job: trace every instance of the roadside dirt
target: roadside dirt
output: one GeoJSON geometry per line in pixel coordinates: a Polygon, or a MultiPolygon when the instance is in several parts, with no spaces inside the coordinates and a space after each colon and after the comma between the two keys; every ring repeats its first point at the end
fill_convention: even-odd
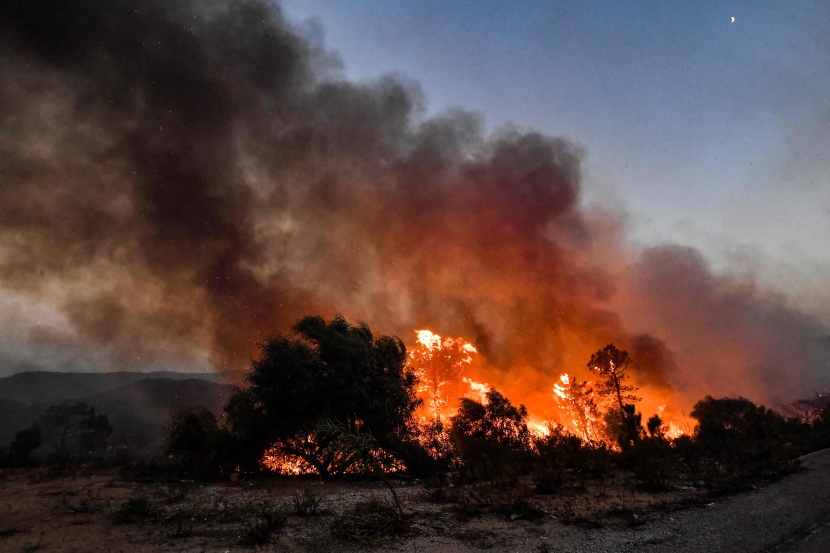
{"type": "Polygon", "coordinates": [[[0,471],[0,551],[130,552],[135,551],[227,552],[238,551],[442,551],[450,552],[497,551],[647,551],[680,553],[695,551],[822,551],[811,548],[830,541],[830,450],[805,457],[805,470],[754,491],[712,502],[695,486],[679,486],[670,492],[646,493],[638,490],[624,474],[601,486],[590,484],[588,489],[544,496],[512,490],[508,493],[489,487],[461,490],[429,488],[420,483],[395,483],[406,517],[397,518],[389,490],[377,482],[320,482],[313,479],[280,478],[203,485],[195,482],[146,482],[125,478],[113,471],[56,476],[43,469],[0,471]]]}

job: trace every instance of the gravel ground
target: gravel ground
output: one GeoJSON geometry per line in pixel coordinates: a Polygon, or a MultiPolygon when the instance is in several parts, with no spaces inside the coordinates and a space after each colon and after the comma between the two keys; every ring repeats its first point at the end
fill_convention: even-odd
{"type": "Polygon", "coordinates": [[[804,470],[763,488],[688,510],[662,514],[655,519],[633,528],[624,530],[609,528],[590,529],[563,525],[555,521],[509,529],[490,528],[487,536],[474,547],[451,538],[419,538],[385,550],[458,553],[485,550],[497,552],[520,551],[555,552],[669,552],[673,553],[724,552],[746,552],[769,553],[777,552],[816,553],[830,551],[830,449],[803,457],[804,470]]]}

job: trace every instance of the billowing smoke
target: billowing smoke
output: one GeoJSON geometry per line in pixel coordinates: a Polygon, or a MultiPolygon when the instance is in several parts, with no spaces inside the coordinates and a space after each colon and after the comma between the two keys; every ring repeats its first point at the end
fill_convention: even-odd
{"type": "Polygon", "coordinates": [[[305,314],[342,315],[411,341],[415,327],[465,337],[476,344],[494,381],[528,397],[547,393],[558,373],[583,371],[591,352],[613,341],[639,359],[643,385],[684,387],[696,393],[743,393],[770,400],[770,391],[799,393],[822,383],[813,353],[823,330],[815,320],[788,308],[784,299],[713,274],[696,252],[672,247],[637,253],[629,250],[615,217],[580,204],[580,150],[568,141],[506,127],[486,136],[478,117],[462,111],[427,118],[418,85],[391,77],[360,85],[342,79],[336,57],[291,27],[276,6],[263,0],[211,1],[141,0],[52,2],[33,0],[0,4],[0,301],[6,315],[2,321],[16,347],[6,358],[56,365],[46,351],[69,366],[245,369],[261,339],[281,331],[305,314]]]}

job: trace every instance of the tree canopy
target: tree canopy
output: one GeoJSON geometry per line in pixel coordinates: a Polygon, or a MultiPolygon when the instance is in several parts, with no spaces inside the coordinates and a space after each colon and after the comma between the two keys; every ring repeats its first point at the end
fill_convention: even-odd
{"type": "Polygon", "coordinates": [[[461,398],[458,412],[451,420],[451,434],[460,451],[461,458],[473,466],[482,460],[513,459],[529,450],[530,444],[530,434],[526,421],[528,413],[524,405],[515,407],[503,394],[492,388],[487,394],[487,403],[483,404],[468,398],[461,398]]]}
{"type": "MultiPolygon", "coordinates": [[[[352,325],[339,316],[327,322],[322,317],[306,317],[295,325],[292,333],[271,339],[262,344],[262,357],[253,363],[247,378],[247,387],[236,392],[226,409],[234,432],[247,438],[249,444],[260,453],[267,447],[276,443],[290,448],[292,444],[308,442],[307,438],[323,420],[339,423],[348,433],[370,433],[381,447],[394,449],[405,436],[415,409],[420,403],[415,396],[416,377],[406,370],[406,349],[399,338],[381,335],[376,337],[365,324],[352,325]]],[[[296,454],[306,457],[310,455],[308,447],[297,449],[296,454]]]]}
{"type": "Polygon", "coordinates": [[[594,353],[587,365],[590,370],[599,374],[600,378],[597,384],[597,392],[602,396],[614,398],[620,411],[624,411],[624,404],[638,402],[638,398],[634,395],[636,388],[627,382],[631,361],[627,351],[617,349],[612,343],[594,353]]]}

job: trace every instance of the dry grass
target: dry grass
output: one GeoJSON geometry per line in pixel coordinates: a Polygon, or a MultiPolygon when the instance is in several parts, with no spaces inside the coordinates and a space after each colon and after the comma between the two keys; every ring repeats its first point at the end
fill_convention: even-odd
{"type": "Polygon", "coordinates": [[[405,512],[400,514],[383,482],[318,481],[307,479],[278,478],[206,484],[147,479],[138,482],[115,471],[52,473],[45,469],[4,470],[0,484],[0,551],[194,551],[244,548],[289,551],[355,551],[385,546],[416,536],[435,537],[460,548],[501,547],[502,542],[530,533],[545,525],[575,524],[587,527],[636,525],[663,510],[696,502],[705,494],[704,490],[687,488],[662,492],[639,491],[633,476],[618,472],[601,482],[588,482],[586,486],[565,484],[555,495],[538,495],[531,479],[509,482],[454,485],[395,484],[405,512]]]}

